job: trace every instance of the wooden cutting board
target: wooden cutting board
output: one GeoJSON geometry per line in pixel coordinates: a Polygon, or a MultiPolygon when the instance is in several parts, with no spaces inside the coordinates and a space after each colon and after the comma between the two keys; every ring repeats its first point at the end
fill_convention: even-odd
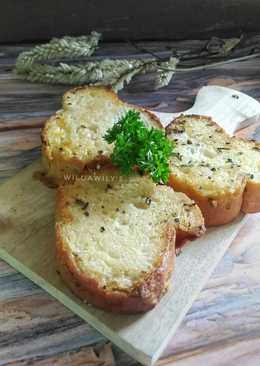
{"type": "MultiPolygon", "coordinates": [[[[55,262],[54,219],[55,191],[47,188],[37,181],[32,179],[33,172],[41,168],[40,163],[37,161],[0,186],[0,257],[27,277],[47,291],[75,313],[96,328],[114,343],[137,360],[146,365],[150,365],[156,361],[200,291],[231,242],[247,219],[243,214],[232,223],[218,228],[209,229],[205,236],[185,246],[181,255],[177,257],[176,270],[172,278],[170,289],[155,309],[143,315],[133,316],[115,315],[101,311],[84,304],[71,293],[62,282],[56,270],[55,262]]],[[[246,120],[246,124],[252,123],[260,112],[260,104],[244,94],[224,88],[211,86],[203,88],[198,95],[194,106],[188,113],[202,113],[213,116],[218,122],[224,122],[226,129],[232,132],[246,120]]],[[[158,113],[165,123],[172,119],[173,115],[158,113]]]]}

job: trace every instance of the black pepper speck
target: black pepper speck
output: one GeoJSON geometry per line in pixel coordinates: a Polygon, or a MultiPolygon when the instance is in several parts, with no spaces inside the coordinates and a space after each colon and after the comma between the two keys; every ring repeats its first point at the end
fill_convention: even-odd
{"type": "Polygon", "coordinates": [[[146,197],[145,199],[145,203],[148,205],[150,205],[152,200],[151,199],[150,197],[146,197]]]}

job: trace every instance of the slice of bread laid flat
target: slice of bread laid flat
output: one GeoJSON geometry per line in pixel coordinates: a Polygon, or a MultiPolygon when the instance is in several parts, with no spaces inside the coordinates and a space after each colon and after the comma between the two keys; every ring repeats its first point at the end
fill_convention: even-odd
{"type": "Polygon", "coordinates": [[[57,259],[61,276],[74,293],[84,301],[100,308],[114,312],[135,313],[146,311],[154,307],[167,289],[174,265],[175,251],[175,238],[176,232],[186,233],[188,237],[200,236],[205,231],[203,218],[199,209],[187,196],[181,193],[176,193],[171,187],[155,185],[149,177],[136,175],[129,177],[122,177],[107,171],[102,171],[97,175],[87,176],[77,180],[72,184],[60,186],[57,193],[56,229],[57,259]]]}
{"type": "Polygon", "coordinates": [[[161,126],[159,119],[148,111],[139,107],[128,104],[119,99],[117,95],[109,87],[97,87],[79,87],[71,90],[64,94],[62,109],[48,119],[42,131],[42,148],[43,162],[47,175],[47,179],[59,182],[63,182],[64,174],[69,173],[79,175],[84,173],[88,168],[94,168],[97,166],[109,164],[109,157],[113,149],[113,144],[109,145],[103,138],[107,130],[113,126],[128,110],[136,110],[140,112],[142,119],[146,125],[160,128],[161,126]]]}
{"type": "Polygon", "coordinates": [[[184,192],[198,204],[204,216],[206,225],[211,226],[224,224],[229,222],[236,218],[241,210],[246,213],[260,212],[260,145],[255,142],[235,137],[230,136],[210,118],[204,116],[192,115],[182,115],[173,121],[167,128],[167,136],[176,143],[176,154],[172,157],[170,162],[171,168],[171,174],[169,183],[175,190],[184,192]]]}

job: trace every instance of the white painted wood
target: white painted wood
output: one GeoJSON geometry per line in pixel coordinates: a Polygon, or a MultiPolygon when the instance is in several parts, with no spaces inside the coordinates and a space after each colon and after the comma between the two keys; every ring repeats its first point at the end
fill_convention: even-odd
{"type": "MultiPolygon", "coordinates": [[[[209,229],[205,236],[185,246],[181,255],[177,259],[176,268],[169,291],[155,309],[143,315],[133,316],[115,315],[98,310],[84,304],[71,293],[61,280],[56,271],[55,260],[54,215],[54,197],[55,193],[31,178],[34,170],[40,169],[40,163],[36,162],[0,187],[0,257],[47,291],[66,306],[96,328],[108,338],[137,360],[146,365],[150,365],[157,360],[170,338],[174,333],[198,294],[231,242],[247,219],[243,214],[232,223],[218,228],[209,229]]],[[[255,112],[256,105],[254,100],[251,109],[248,97],[241,94],[242,102],[249,103],[244,114],[245,118],[251,118],[255,112]]],[[[235,113],[232,109],[232,120],[240,124],[241,112],[237,111],[237,118],[234,118],[235,113]]],[[[222,113],[221,103],[217,103],[219,108],[215,110],[216,117],[222,113]]],[[[226,100],[226,90],[222,90],[225,95],[221,100],[226,100]]],[[[198,106],[195,110],[199,113],[198,106]]]]}
{"type": "Polygon", "coordinates": [[[256,122],[260,115],[260,103],[246,94],[237,91],[229,88],[210,85],[212,86],[206,86],[200,89],[196,97],[194,105],[189,109],[180,113],[175,114],[167,113],[155,112],[158,117],[162,120],[165,126],[169,124],[174,118],[181,114],[191,114],[206,115],[211,117],[230,134],[233,134],[237,129],[245,127],[252,123],[256,122]]]}

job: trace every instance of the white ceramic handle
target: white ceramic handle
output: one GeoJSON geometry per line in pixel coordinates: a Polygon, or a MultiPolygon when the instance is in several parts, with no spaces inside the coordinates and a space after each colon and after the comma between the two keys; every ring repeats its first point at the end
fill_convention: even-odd
{"type": "Polygon", "coordinates": [[[164,126],[166,126],[176,117],[181,114],[191,114],[206,115],[212,117],[214,121],[224,128],[228,133],[233,134],[238,129],[249,125],[257,121],[260,116],[260,103],[251,97],[245,94],[229,88],[218,86],[205,86],[200,89],[197,95],[193,106],[189,109],[180,113],[168,113],[154,112],[161,120],[164,126]]]}

